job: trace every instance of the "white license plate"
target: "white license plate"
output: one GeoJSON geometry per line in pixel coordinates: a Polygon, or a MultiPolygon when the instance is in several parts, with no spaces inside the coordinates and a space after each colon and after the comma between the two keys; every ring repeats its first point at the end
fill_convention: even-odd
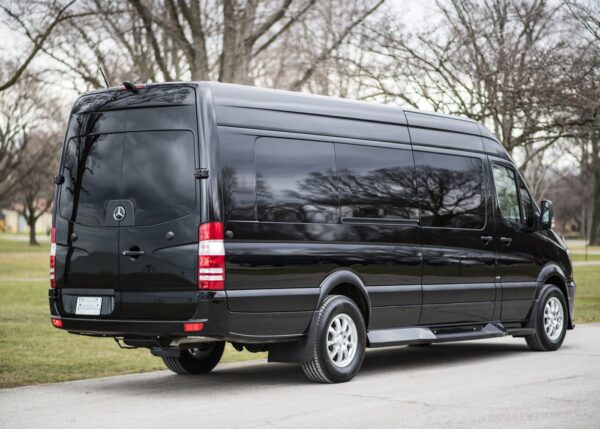
{"type": "Polygon", "coordinates": [[[74,312],[78,315],[100,315],[102,302],[102,297],[78,297],[77,300],[76,311],[74,312]]]}

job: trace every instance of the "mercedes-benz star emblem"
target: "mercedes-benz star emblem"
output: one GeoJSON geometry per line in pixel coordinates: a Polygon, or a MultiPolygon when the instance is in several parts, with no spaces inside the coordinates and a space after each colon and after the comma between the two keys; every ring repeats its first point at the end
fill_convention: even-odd
{"type": "Polygon", "coordinates": [[[113,217],[116,221],[120,221],[124,219],[126,212],[124,207],[120,205],[115,208],[113,213],[113,217]]]}

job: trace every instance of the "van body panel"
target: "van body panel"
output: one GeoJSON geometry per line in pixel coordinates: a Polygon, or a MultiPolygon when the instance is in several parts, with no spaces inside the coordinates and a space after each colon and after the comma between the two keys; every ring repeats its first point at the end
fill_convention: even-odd
{"type": "Polygon", "coordinates": [[[408,124],[411,128],[420,129],[418,128],[431,129],[435,129],[464,134],[471,134],[477,136],[481,134],[478,124],[469,118],[456,117],[430,112],[423,112],[405,108],[402,108],[407,119],[408,124]]]}
{"type": "Polygon", "coordinates": [[[492,169],[497,162],[514,169],[516,180],[521,180],[508,153],[485,127],[467,119],[381,105],[212,82],[152,84],[136,92],[112,89],[85,94],[75,101],[68,127],[60,173],[66,179],[57,188],[55,210],[57,287],[48,293],[52,317],[62,318],[65,330],[92,335],[162,337],[169,339],[188,335],[183,329],[183,322],[203,323],[203,336],[249,344],[298,341],[308,336],[324,292],[347,293],[359,302],[369,330],[481,327],[491,323],[525,329],[541,283],[554,274],[543,267],[556,266],[563,273],[571,317],[574,294],[571,261],[553,231],[541,231],[502,216],[492,169]],[[206,222],[224,222],[225,290],[198,290],[198,226],[206,222]],[[102,308],[98,316],[83,316],[73,313],[79,297],[102,297],[102,308]],[[120,206],[127,212],[122,220],[114,220],[115,209],[120,206]]]}
{"type": "Polygon", "coordinates": [[[438,130],[425,129],[419,128],[411,127],[409,128],[412,141],[414,146],[420,145],[425,146],[430,146],[441,147],[451,149],[466,149],[464,150],[483,152],[484,150],[482,140],[480,136],[476,136],[438,130]]]}
{"type": "Polygon", "coordinates": [[[404,125],[408,122],[399,107],[344,99],[332,97],[305,94],[297,92],[266,90],[249,86],[241,85],[224,84],[215,82],[205,83],[210,89],[219,125],[229,122],[239,127],[243,126],[236,119],[223,114],[223,108],[233,107],[271,111],[276,111],[306,114],[314,116],[326,116],[332,118],[345,118],[374,123],[383,123],[404,125]]]}

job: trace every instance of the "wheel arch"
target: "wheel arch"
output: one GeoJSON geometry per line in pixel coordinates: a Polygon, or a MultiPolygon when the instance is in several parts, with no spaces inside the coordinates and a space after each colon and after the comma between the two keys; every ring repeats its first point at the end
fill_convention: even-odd
{"type": "Polygon", "coordinates": [[[317,310],[328,295],[343,295],[353,300],[359,308],[363,316],[366,328],[368,329],[371,313],[371,306],[369,296],[366,288],[360,277],[355,273],[349,270],[336,270],[325,278],[320,285],[321,290],[317,304],[317,310]]]}
{"type": "Polygon", "coordinates": [[[568,317],[568,326],[573,327],[573,322],[571,319],[571,312],[568,292],[567,287],[567,280],[563,270],[557,264],[549,264],[544,266],[540,273],[537,280],[538,282],[538,286],[535,297],[536,303],[539,298],[541,290],[543,289],[544,285],[551,284],[557,286],[563,294],[567,306],[566,313],[568,317]]]}
{"type": "Polygon", "coordinates": [[[363,282],[357,274],[347,269],[340,269],[329,274],[320,284],[320,293],[312,319],[308,327],[306,334],[302,340],[298,342],[294,342],[276,343],[269,346],[269,353],[268,358],[269,362],[300,363],[309,361],[311,359],[317,334],[317,321],[318,311],[326,297],[335,294],[343,295],[355,301],[364,317],[365,325],[367,329],[371,313],[371,309],[370,302],[367,290],[363,282]]]}

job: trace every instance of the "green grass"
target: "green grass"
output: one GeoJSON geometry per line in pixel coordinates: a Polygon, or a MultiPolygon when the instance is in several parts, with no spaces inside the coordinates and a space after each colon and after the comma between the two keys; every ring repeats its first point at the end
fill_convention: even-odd
{"type": "MultiPolygon", "coordinates": [[[[49,317],[48,296],[49,283],[48,279],[49,249],[48,242],[32,248],[25,242],[10,240],[0,234],[0,388],[31,384],[72,380],[156,370],[165,368],[160,358],[152,356],[146,349],[121,350],[112,339],[96,338],[69,334],[51,326],[49,317]]],[[[265,357],[264,353],[237,352],[228,344],[222,361],[227,362],[254,359],[265,357]]]]}
{"type": "Polygon", "coordinates": [[[600,261],[600,254],[588,254],[587,256],[587,260],[585,254],[579,253],[571,253],[571,258],[573,262],[584,261],[600,261]]]}
{"type": "MultiPolygon", "coordinates": [[[[25,242],[8,240],[0,235],[0,387],[7,387],[39,383],[62,381],[164,369],[162,361],[145,350],[120,350],[112,339],[102,339],[73,335],[52,327],[50,323],[47,295],[48,285],[48,243],[32,248],[25,242]]],[[[577,284],[576,323],[600,322],[600,265],[575,268],[575,279],[577,284]]],[[[226,362],[260,358],[265,354],[239,353],[228,345],[222,361],[226,362]]]]}
{"type": "Polygon", "coordinates": [[[600,322],[600,266],[591,266],[575,267],[576,296],[575,319],[575,323],[583,323],[600,322]]]}
{"type": "Polygon", "coordinates": [[[35,246],[30,246],[27,241],[17,240],[10,238],[6,237],[4,234],[0,233],[0,253],[13,253],[17,252],[20,253],[24,252],[29,253],[42,253],[49,254],[50,246],[48,241],[42,241],[39,245],[35,246]]]}

